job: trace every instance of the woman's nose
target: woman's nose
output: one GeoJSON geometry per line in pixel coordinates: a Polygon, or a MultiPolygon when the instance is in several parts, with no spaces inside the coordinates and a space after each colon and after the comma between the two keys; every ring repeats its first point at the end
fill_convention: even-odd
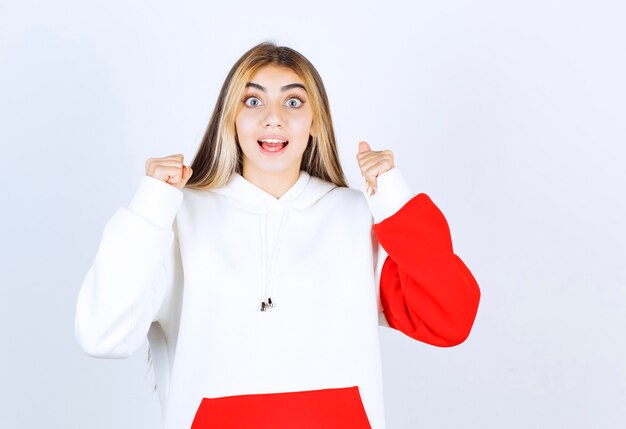
{"type": "Polygon", "coordinates": [[[284,124],[284,119],[282,115],[281,105],[268,104],[265,117],[263,118],[264,126],[267,127],[275,126],[278,127],[282,127],[284,124]]]}

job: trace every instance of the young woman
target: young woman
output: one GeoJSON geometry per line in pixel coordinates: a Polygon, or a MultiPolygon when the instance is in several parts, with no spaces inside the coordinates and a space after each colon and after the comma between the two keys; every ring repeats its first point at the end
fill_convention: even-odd
{"type": "Polygon", "coordinates": [[[106,224],[98,251],[79,293],[76,314],[76,335],[85,352],[94,357],[129,357],[148,339],[152,353],[156,383],[166,429],[194,428],[385,428],[378,325],[390,326],[419,341],[443,347],[459,344],[468,336],[476,314],[480,293],[472,274],[453,252],[447,221],[426,194],[413,195],[395,167],[391,151],[373,151],[366,142],[359,143],[357,161],[368,187],[367,193],[348,188],[338,158],[328,101],[321,78],[308,60],[292,49],[264,42],[245,53],[233,67],[225,80],[206,133],[190,168],[181,155],[147,159],[145,174],[129,206],[120,208],[106,224]]]}

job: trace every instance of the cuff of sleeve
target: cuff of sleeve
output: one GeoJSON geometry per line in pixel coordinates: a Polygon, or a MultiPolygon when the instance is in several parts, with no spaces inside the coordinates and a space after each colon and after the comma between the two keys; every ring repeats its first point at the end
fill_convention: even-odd
{"type": "Polygon", "coordinates": [[[397,168],[393,168],[377,177],[377,188],[376,192],[373,196],[369,196],[366,191],[365,195],[375,222],[379,223],[394,214],[415,196],[397,168]]]}
{"type": "Polygon", "coordinates": [[[161,227],[167,229],[171,229],[174,219],[183,199],[184,195],[182,191],[163,181],[148,175],[142,177],[139,186],[128,207],[128,208],[136,213],[145,217],[152,222],[161,227]]]}

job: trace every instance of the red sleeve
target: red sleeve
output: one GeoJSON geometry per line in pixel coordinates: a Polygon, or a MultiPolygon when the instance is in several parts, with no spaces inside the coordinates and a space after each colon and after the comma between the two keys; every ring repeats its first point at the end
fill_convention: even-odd
{"type": "Polygon", "coordinates": [[[480,290],[474,277],[459,257],[454,254],[448,224],[442,213],[427,195],[422,193],[415,196],[393,215],[374,225],[374,232],[379,242],[388,254],[381,273],[380,294],[384,313],[389,326],[417,340],[437,346],[446,347],[460,344],[468,337],[475,318],[480,298],[480,290]]]}

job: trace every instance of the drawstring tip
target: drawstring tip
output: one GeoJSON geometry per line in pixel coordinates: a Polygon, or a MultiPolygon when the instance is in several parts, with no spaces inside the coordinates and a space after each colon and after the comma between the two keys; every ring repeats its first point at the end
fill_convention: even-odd
{"type": "Polygon", "coordinates": [[[268,308],[273,308],[274,306],[274,305],[271,298],[268,298],[267,302],[263,301],[262,301],[261,305],[260,310],[264,312],[267,311],[268,308]]]}

